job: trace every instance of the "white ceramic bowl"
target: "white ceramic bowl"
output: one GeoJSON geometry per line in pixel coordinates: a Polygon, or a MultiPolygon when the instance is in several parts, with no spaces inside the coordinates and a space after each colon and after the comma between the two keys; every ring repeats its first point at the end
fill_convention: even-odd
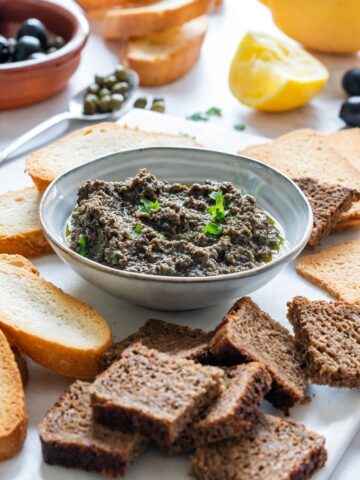
{"type": "Polygon", "coordinates": [[[313,218],[310,205],[298,187],[288,178],[279,172],[262,163],[245,157],[198,149],[182,148],[146,148],[116,153],[79,166],[57,178],[47,189],[41,201],[40,212],[41,222],[46,236],[56,253],[80,275],[90,282],[113,295],[133,303],[159,310],[186,310],[210,306],[248,294],[258,289],[273,279],[284,267],[287,263],[295,259],[304,248],[311,234],[313,218]],[[277,220],[283,229],[288,245],[279,257],[267,264],[248,271],[204,277],[178,277],[160,276],[128,272],[105,266],[83,257],[68,248],[65,239],[65,224],[76,203],[78,187],[89,179],[102,179],[110,181],[119,181],[136,174],[140,168],[145,168],[160,179],[187,184],[213,179],[220,181],[229,181],[245,192],[255,196],[259,204],[277,220]]]}

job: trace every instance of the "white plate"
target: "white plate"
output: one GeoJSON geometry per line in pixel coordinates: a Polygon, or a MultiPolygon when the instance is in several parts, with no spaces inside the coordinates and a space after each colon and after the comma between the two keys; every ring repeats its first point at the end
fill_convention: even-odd
{"type": "MultiPolygon", "coordinates": [[[[136,329],[149,317],[159,318],[209,330],[217,324],[229,308],[231,304],[223,304],[213,308],[189,313],[172,313],[156,312],[130,305],[111,297],[82,280],[55,256],[51,255],[35,261],[43,276],[65,290],[93,306],[108,320],[113,331],[115,338],[119,339],[136,329]]],[[[59,377],[29,362],[30,374],[30,381],[26,391],[29,420],[29,431],[23,451],[15,459],[0,464],[0,480],[92,480],[104,478],[98,475],[85,473],[79,470],[48,466],[42,463],[40,445],[37,433],[37,425],[45,413],[69,384],[70,380],[59,377]]],[[[329,457],[326,467],[313,478],[317,480],[328,479],[347,446],[360,426],[360,391],[311,386],[308,392],[312,399],[311,403],[295,407],[290,414],[296,420],[302,422],[309,428],[325,436],[329,457]]],[[[131,112],[122,119],[121,123],[150,130],[172,133],[182,132],[197,136],[197,140],[209,148],[233,152],[250,144],[267,140],[240,132],[216,129],[209,124],[197,123],[139,110],[131,112]]],[[[300,277],[295,272],[294,265],[290,265],[276,279],[253,295],[253,299],[274,318],[289,328],[286,318],[286,302],[296,295],[304,295],[313,299],[330,299],[325,293],[300,277]]],[[[187,456],[172,458],[162,458],[157,452],[150,450],[140,457],[131,468],[126,478],[130,480],[188,480],[189,461],[187,456]]],[[[23,166],[21,161],[16,161],[3,167],[0,171],[0,191],[18,188],[25,184],[26,180],[22,172],[23,166]]],[[[354,237],[357,232],[348,232],[341,235],[335,235],[326,241],[326,245],[346,240],[354,237]]]]}

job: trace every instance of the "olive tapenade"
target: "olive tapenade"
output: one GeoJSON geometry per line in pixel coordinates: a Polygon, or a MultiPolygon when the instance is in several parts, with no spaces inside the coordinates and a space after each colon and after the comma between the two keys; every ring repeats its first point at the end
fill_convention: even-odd
{"type": "Polygon", "coordinates": [[[140,170],[137,175],[122,182],[108,182],[101,180],[90,180],[79,188],[78,201],[66,228],[67,241],[71,249],[96,262],[122,270],[158,275],[195,277],[238,272],[251,269],[270,261],[282,246],[283,240],[271,217],[258,205],[254,197],[243,193],[231,183],[209,180],[202,184],[185,185],[161,181],[145,170],[140,170]]]}

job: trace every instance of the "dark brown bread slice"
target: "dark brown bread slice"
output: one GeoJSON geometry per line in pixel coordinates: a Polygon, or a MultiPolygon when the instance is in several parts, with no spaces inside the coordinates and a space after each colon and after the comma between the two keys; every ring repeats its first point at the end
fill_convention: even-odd
{"type": "Polygon", "coordinates": [[[46,414],[39,427],[43,455],[45,463],[74,468],[81,468],[87,471],[93,471],[111,476],[124,475],[129,465],[137,454],[146,446],[147,440],[139,434],[129,434],[113,430],[95,422],[93,418],[89,391],[90,383],[76,381],[59,399],[51,410],[46,414]]]}
{"type": "Polygon", "coordinates": [[[311,301],[304,297],[297,296],[288,305],[288,318],[294,329],[303,357],[308,374],[314,383],[330,385],[334,387],[360,388],[360,307],[343,302],[311,301]]]}
{"type": "Polygon", "coordinates": [[[209,446],[199,447],[192,458],[192,473],[199,480],[290,480],[307,480],[318,470],[324,466],[327,458],[327,453],[324,445],[326,440],[319,435],[309,431],[305,427],[290,420],[281,419],[276,417],[259,413],[249,432],[242,437],[209,446]]]}
{"type": "Polygon", "coordinates": [[[134,344],[125,351],[120,360],[112,364],[107,370],[97,377],[91,388],[92,404],[96,418],[102,422],[125,431],[137,431],[162,444],[172,443],[189,422],[204,408],[205,408],[221,393],[223,372],[218,368],[199,365],[192,361],[163,353],[154,349],[150,349],[140,344],[134,344]]]}
{"type": "Polygon", "coordinates": [[[164,449],[165,453],[170,454],[189,451],[199,446],[217,442],[234,437],[240,436],[250,428],[265,394],[270,390],[272,379],[265,366],[257,362],[253,362],[249,364],[240,365],[224,369],[224,391],[214,402],[201,418],[186,427],[175,443],[164,449]]]}
{"type": "Polygon", "coordinates": [[[309,201],[313,212],[313,228],[311,236],[307,246],[309,248],[313,248],[320,245],[322,240],[329,235],[332,229],[340,218],[341,214],[350,209],[353,202],[360,200],[360,192],[340,185],[330,185],[321,183],[314,179],[305,177],[294,180],[301,189],[309,201]]]}
{"type": "Polygon", "coordinates": [[[191,329],[185,326],[182,326],[155,319],[149,319],[140,329],[123,340],[114,344],[104,355],[99,366],[102,372],[114,362],[120,359],[124,350],[132,344],[137,342],[141,343],[149,348],[154,348],[164,353],[173,354],[202,363],[208,363],[210,359],[208,344],[214,332],[205,332],[200,329],[191,329]]]}
{"type": "Polygon", "coordinates": [[[264,312],[248,297],[244,297],[235,303],[223,320],[210,343],[210,349],[219,364],[232,365],[239,363],[256,361],[261,362],[268,368],[273,380],[272,388],[266,397],[273,405],[287,413],[288,409],[303,399],[307,382],[305,373],[301,365],[301,356],[297,348],[294,337],[286,329],[264,312]]]}

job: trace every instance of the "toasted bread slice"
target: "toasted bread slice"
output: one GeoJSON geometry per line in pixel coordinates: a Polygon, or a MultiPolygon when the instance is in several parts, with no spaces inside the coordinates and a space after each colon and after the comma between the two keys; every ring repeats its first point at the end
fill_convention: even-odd
{"type": "Polygon", "coordinates": [[[247,148],[239,153],[259,160],[281,171],[292,178],[305,177],[310,177],[321,182],[334,185],[339,184],[356,190],[360,190],[360,172],[349,162],[347,158],[329,145],[326,136],[310,129],[300,129],[281,136],[271,142],[247,148]]]}
{"type": "Polygon", "coordinates": [[[15,455],[21,450],[26,436],[28,421],[26,413],[25,399],[22,382],[18,367],[13,353],[4,334],[0,331],[0,461],[8,459],[15,455]]]}
{"type": "Polygon", "coordinates": [[[0,261],[5,262],[11,265],[19,268],[23,268],[30,272],[34,274],[39,275],[39,272],[35,266],[28,260],[24,257],[20,255],[0,254],[0,261]]]}
{"type": "Polygon", "coordinates": [[[37,256],[52,252],[52,250],[45,238],[40,224],[39,215],[39,209],[40,195],[37,189],[33,187],[29,187],[16,191],[10,191],[0,196],[0,253],[14,254],[18,254],[29,257],[33,256],[37,256]]]}
{"type": "Polygon", "coordinates": [[[150,5],[137,8],[118,8],[109,10],[104,19],[103,32],[106,39],[125,39],[143,36],[181,26],[193,19],[206,14],[213,8],[213,0],[162,0],[150,5]]]}
{"type": "Polygon", "coordinates": [[[0,259],[0,327],[9,338],[19,349],[41,365],[59,374],[72,377],[94,377],[98,372],[98,365],[101,357],[111,344],[111,333],[108,324],[95,310],[66,293],[27,269],[0,259]]]}
{"type": "Polygon", "coordinates": [[[207,18],[204,15],[191,21],[180,27],[143,37],[130,40],[127,46],[125,56],[123,62],[138,73],[140,78],[140,84],[144,86],[154,86],[169,83],[178,79],[188,72],[194,64],[199,56],[201,48],[207,29],[207,18]]]}
{"type": "Polygon", "coordinates": [[[156,0],[77,0],[84,10],[88,11],[97,10],[103,10],[105,11],[112,8],[117,7],[135,8],[150,4],[156,2],[156,0]]]}
{"type": "Polygon", "coordinates": [[[26,165],[26,170],[33,180],[40,192],[44,192],[47,186],[59,175],[70,169],[103,156],[120,151],[135,148],[170,146],[199,146],[192,139],[178,135],[150,133],[134,128],[123,127],[114,123],[106,122],[81,129],[31,154],[26,165]]]}

